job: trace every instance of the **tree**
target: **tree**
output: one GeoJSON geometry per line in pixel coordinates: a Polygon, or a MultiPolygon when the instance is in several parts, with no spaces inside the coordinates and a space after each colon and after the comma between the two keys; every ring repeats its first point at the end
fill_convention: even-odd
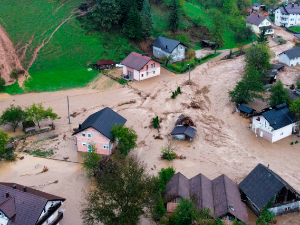
{"type": "Polygon", "coordinates": [[[244,30],[244,34],[245,34],[247,41],[249,38],[250,37],[254,34],[253,30],[251,26],[246,26],[244,30]]]}
{"type": "Polygon", "coordinates": [[[46,119],[51,119],[53,120],[57,118],[58,117],[56,113],[53,113],[52,109],[50,106],[49,108],[45,110],[44,106],[40,103],[36,105],[34,102],[33,105],[30,106],[25,109],[26,112],[29,119],[30,120],[31,120],[38,123],[39,129],[40,127],[40,126],[39,122],[46,119]]]}
{"type": "Polygon", "coordinates": [[[4,132],[0,130],[0,161],[4,159],[4,160],[9,161],[13,161],[16,157],[16,156],[13,151],[13,147],[7,148],[8,141],[8,137],[7,133],[4,132]]]}
{"type": "Polygon", "coordinates": [[[129,13],[126,21],[123,25],[123,31],[127,37],[136,40],[141,40],[142,38],[142,24],[141,17],[138,11],[134,6],[130,11],[129,13]]]}
{"type": "Polygon", "coordinates": [[[258,39],[257,40],[258,43],[267,43],[268,41],[268,39],[266,35],[265,36],[266,30],[267,29],[263,28],[259,35],[258,39]]]}
{"type": "Polygon", "coordinates": [[[113,141],[115,141],[115,139],[118,143],[118,148],[120,148],[121,153],[125,155],[129,155],[127,154],[131,151],[130,150],[136,147],[137,135],[135,131],[131,128],[126,127],[123,125],[118,125],[120,126],[114,125],[116,126],[113,126],[111,133],[113,137],[113,141]]]}
{"type": "Polygon", "coordinates": [[[237,0],[237,2],[236,2],[238,7],[240,11],[242,11],[251,7],[252,3],[251,0],[237,0]]]}
{"type": "Polygon", "coordinates": [[[172,56],[170,55],[164,55],[162,59],[165,63],[166,64],[166,68],[168,64],[172,59],[172,56]]]}
{"type": "Polygon", "coordinates": [[[238,13],[237,3],[236,5],[236,0],[221,0],[223,1],[222,5],[223,3],[223,7],[222,8],[225,13],[231,15],[238,15],[239,11],[238,13]]]}
{"type": "Polygon", "coordinates": [[[169,26],[169,28],[173,31],[177,30],[179,27],[179,11],[178,0],[172,0],[170,7],[170,10],[168,18],[169,26]]]}
{"type": "Polygon", "coordinates": [[[271,200],[262,210],[259,216],[259,217],[256,222],[257,225],[269,225],[271,223],[275,223],[275,217],[274,213],[273,213],[268,210],[270,208],[271,200]]]}
{"type": "Polygon", "coordinates": [[[216,49],[220,47],[224,46],[225,42],[224,38],[223,37],[224,30],[224,26],[221,13],[218,11],[214,13],[213,22],[213,27],[210,33],[211,38],[215,45],[215,52],[216,54],[216,49]]]}
{"type": "Polygon", "coordinates": [[[174,159],[175,159],[177,148],[174,144],[174,143],[171,137],[169,136],[168,135],[167,144],[167,145],[162,147],[161,151],[162,155],[162,158],[165,159],[169,160],[170,161],[174,159]]]}
{"type": "Polygon", "coordinates": [[[5,110],[0,118],[0,124],[2,125],[9,124],[13,129],[14,131],[14,133],[20,122],[24,121],[26,117],[26,113],[22,110],[20,106],[14,106],[13,103],[10,107],[5,110]]]}
{"type": "Polygon", "coordinates": [[[252,67],[254,67],[255,70],[262,74],[262,73],[270,68],[270,64],[271,54],[269,46],[265,44],[258,44],[247,49],[246,52],[245,63],[246,61],[246,69],[252,67]]]}
{"type": "Polygon", "coordinates": [[[137,224],[140,216],[148,214],[147,209],[151,208],[153,201],[151,201],[154,188],[154,179],[146,173],[147,170],[145,166],[134,158],[126,157],[118,161],[114,160],[108,160],[100,166],[96,174],[94,187],[90,189],[85,199],[86,201],[81,212],[81,216],[85,224],[90,225],[98,224],[100,222],[106,225],[128,225],[137,224]]]}
{"type": "Polygon", "coordinates": [[[4,88],[5,84],[5,80],[1,77],[0,78],[0,93],[4,88]]]}
{"type": "Polygon", "coordinates": [[[262,99],[262,97],[259,93],[263,91],[263,86],[260,73],[256,71],[254,67],[250,67],[243,77],[241,81],[237,83],[237,84],[234,90],[228,92],[232,102],[239,103],[247,103],[253,101],[255,98],[262,99]]]}
{"type": "Polygon", "coordinates": [[[300,98],[296,99],[291,105],[290,108],[289,108],[292,113],[299,117],[300,117],[300,98]]]}
{"type": "Polygon", "coordinates": [[[289,94],[288,90],[285,89],[282,82],[279,79],[276,84],[273,86],[272,86],[270,90],[271,94],[269,101],[270,101],[270,106],[274,106],[285,103],[289,105],[291,102],[289,95],[289,94]]]}
{"type": "Polygon", "coordinates": [[[88,178],[90,178],[95,175],[95,173],[98,167],[101,160],[101,155],[98,154],[96,149],[95,144],[90,144],[91,152],[87,152],[82,154],[83,162],[83,168],[86,172],[88,178]]]}
{"type": "Polygon", "coordinates": [[[153,24],[151,12],[151,6],[149,2],[149,0],[144,0],[143,7],[141,12],[142,26],[142,32],[144,37],[150,37],[152,33],[153,29],[153,24]]]}

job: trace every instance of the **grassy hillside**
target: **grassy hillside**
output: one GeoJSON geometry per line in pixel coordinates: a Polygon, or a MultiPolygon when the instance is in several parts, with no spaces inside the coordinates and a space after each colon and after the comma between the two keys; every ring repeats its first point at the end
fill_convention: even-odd
{"type": "Polygon", "coordinates": [[[300,26],[296,26],[294,27],[290,27],[289,29],[295,32],[296,32],[300,33],[300,26]]]}
{"type": "MultiPolygon", "coordinates": [[[[89,61],[106,58],[108,59],[121,60],[132,51],[137,51],[137,47],[131,43],[128,39],[117,33],[109,35],[105,33],[87,33],[73,15],[70,19],[61,26],[45,46],[40,51],[37,58],[31,67],[29,71],[31,78],[25,84],[25,91],[53,91],[57,90],[84,86],[95,77],[98,73],[95,71],[88,72],[85,64],[89,61]]],[[[35,49],[41,44],[43,40],[47,41],[53,31],[66,19],[71,15],[72,10],[76,9],[82,0],[61,1],[55,0],[47,0],[43,1],[37,0],[2,0],[0,10],[0,23],[6,30],[17,49],[18,50],[32,39],[32,41],[27,50],[23,62],[24,67],[27,68],[35,49]]],[[[21,93],[24,91],[16,85],[5,87],[5,91],[12,94],[17,93],[21,93]]],[[[22,51],[18,52],[21,56],[22,51]]]]}

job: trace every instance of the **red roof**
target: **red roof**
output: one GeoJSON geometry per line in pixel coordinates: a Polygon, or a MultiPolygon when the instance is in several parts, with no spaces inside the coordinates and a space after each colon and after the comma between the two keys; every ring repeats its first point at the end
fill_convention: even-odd
{"type": "Polygon", "coordinates": [[[97,60],[97,65],[105,65],[114,64],[114,61],[112,60],[97,60]]]}
{"type": "Polygon", "coordinates": [[[151,59],[150,57],[146,56],[133,52],[129,54],[121,63],[124,65],[134,69],[138,71],[140,71],[151,59]]]}

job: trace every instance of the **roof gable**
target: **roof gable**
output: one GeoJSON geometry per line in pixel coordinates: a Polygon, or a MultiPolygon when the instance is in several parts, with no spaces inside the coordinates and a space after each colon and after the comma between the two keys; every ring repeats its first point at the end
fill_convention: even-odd
{"type": "Polygon", "coordinates": [[[139,71],[151,60],[151,58],[147,56],[144,56],[140,54],[133,52],[132,51],[121,63],[126,66],[127,66],[136,70],[139,71]]]}
{"type": "Polygon", "coordinates": [[[287,56],[290,60],[300,57],[300,47],[295,47],[297,48],[293,48],[288,50],[281,53],[280,52],[280,56],[282,54],[286,54],[287,56]]]}
{"type": "Polygon", "coordinates": [[[189,197],[189,180],[183,175],[179,172],[180,173],[176,173],[169,181],[166,186],[166,190],[164,194],[164,202],[167,202],[175,198],[180,197],[184,199],[188,199],[189,197]]]}
{"type": "Polygon", "coordinates": [[[176,40],[171,39],[160,36],[152,43],[152,46],[159,47],[157,48],[163,49],[161,50],[169,53],[173,53],[171,52],[182,42],[180,42],[176,40]]]}
{"type": "Polygon", "coordinates": [[[4,213],[7,218],[11,219],[16,213],[16,209],[15,202],[13,197],[9,197],[7,201],[5,201],[1,204],[0,205],[0,211],[2,211],[4,213]]]}
{"type": "Polygon", "coordinates": [[[258,25],[266,19],[265,17],[258,15],[252,14],[246,19],[246,23],[250,23],[258,26],[258,25]]]}
{"type": "Polygon", "coordinates": [[[74,135],[90,127],[92,127],[110,139],[112,138],[111,131],[113,126],[116,125],[123,125],[125,124],[127,120],[117,113],[108,107],[105,108],[89,116],[82,124],[80,128],[76,130],[73,134],[74,135]]]}

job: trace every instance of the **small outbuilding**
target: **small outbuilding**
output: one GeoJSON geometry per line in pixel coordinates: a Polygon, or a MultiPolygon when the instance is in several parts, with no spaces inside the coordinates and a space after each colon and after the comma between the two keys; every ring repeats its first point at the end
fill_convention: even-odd
{"type": "Polygon", "coordinates": [[[254,109],[245,105],[241,104],[237,106],[236,111],[243,115],[247,116],[248,117],[254,113],[255,111],[254,109]]]}
{"type": "Polygon", "coordinates": [[[289,66],[295,66],[300,64],[300,47],[295,47],[297,48],[290,49],[279,54],[279,62],[283,63],[289,66]]]}
{"type": "Polygon", "coordinates": [[[271,25],[270,21],[265,17],[260,15],[252,14],[246,19],[246,26],[252,27],[253,31],[258,34],[260,34],[263,30],[267,31],[265,33],[265,35],[273,34],[274,32],[274,27],[272,26],[271,25]]]}
{"type": "Polygon", "coordinates": [[[259,163],[245,178],[239,185],[242,195],[242,199],[247,205],[254,213],[255,215],[259,216],[263,208],[270,202],[270,206],[268,210],[272,212],[277,216],[281,215],[295,212],[299,212],[300,194],[278,175],[267,167],[259,163]]]}
{"type": "Polygon", "coordinates": [[[196,133],[196,127],[194,123],[191,119],[190,117],[187,117],[182,114],[179,117],[175,124],[175,128],[172,130],[171,135],[172,135],[174,139],[183,140],[188,139],[191,141],[192,141],[196,133]]]}

